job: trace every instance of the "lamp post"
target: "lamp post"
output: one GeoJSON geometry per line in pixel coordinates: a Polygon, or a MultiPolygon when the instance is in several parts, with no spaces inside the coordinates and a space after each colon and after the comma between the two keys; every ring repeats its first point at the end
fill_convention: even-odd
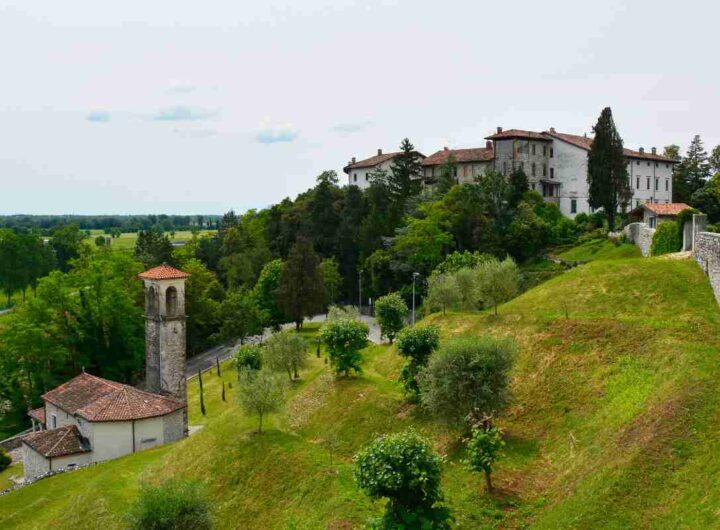
{"type": "Polygon", "coordinates": [[[361,280],[362,275],[362,271],[360,268],[358,271],[358,296],[359,312],[361,316],[362,314],[362,278],[361,280]]]}
{"type": "Polygon", "coordinates": [[[413,272],[412,293],[412,326],[416,325],[415,324],[415,287],[416,279],[419,275],[419,273],[415,272],[413,272]]]}

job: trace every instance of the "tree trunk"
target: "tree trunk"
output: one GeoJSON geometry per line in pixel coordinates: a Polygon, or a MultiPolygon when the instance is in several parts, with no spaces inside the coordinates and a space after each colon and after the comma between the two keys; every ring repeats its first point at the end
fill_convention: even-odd
{"type": "Polygon", "coordinates": [[[258,433],[261,434],[262,434],[263,430],[262,431],[263,421],[263,415],[261,412],[259,415],[259,426],[258,433]]]}
{"type": "Polygon", "coordinates": [[[485,475],[486,487],[488,493],[492,493],[493,490],[492,485],[491,477],[491,473],[487,471],[485,471],[485,475]]]}
{"type": "Polygon", "coordinates": [[[610,209],[609,209],[607,214],[608,224],[608,228],[610,232],[614,232],[615,220],[615,212],[610,209]]]}
{"type": "Polygon", "coordinates": [[[498,314],[498,307],[497,302],[494,306],[494,313],[496,317],[498,314]]]}
{"type": "Polygon", "coordinates": [[[300,320],[296,320],[295,325],[296,323],[296,331],[298,331],[300,330],[302,325],[302,321],[300,320]]]}

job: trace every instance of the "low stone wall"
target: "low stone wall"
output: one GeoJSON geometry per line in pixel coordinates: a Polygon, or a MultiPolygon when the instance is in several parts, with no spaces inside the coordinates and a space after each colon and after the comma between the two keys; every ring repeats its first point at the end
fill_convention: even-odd
{"type": "Polygon", "coordinates": [[[649,256],[655,229],[650,228],[646,223],[638,222],[629,224],[622,230],[628,241],[635,244],[640,250],[642,255],[645,257],[649,256]]]}
{"type": "Polygon", "coordinates": [[[709,232],[701,232],[696,235],[694,243],[693,256],[696,261],[707,275],[716,298],[720,304],[720,234],[709,232]]]}

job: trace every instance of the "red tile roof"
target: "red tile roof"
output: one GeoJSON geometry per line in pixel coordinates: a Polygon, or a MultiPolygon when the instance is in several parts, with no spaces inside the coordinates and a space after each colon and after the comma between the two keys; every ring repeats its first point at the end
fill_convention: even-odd
{"type": "MultiPolygon", "coordinates": [[[[392,152],[390,153],[385,153],[349,164],[342,169],[347,173],[347,172],[352,169],[370,168],[392,159],[403,153],[401,152],[392,152]]],[[[419,152],[416,153],[422,158],[426,156],[419,152]]]]}
{"type": "Polygon", "coordinates": [[[684,203],[645,203],[641,205],[641,206],[649,210],[655,214],[661,216],[675,216],[684,210],[690,208],[690,206],[684,203]]]}
{"type": "Polygon", "coordinates": [[[492,148],[469,148],[465,149],[443,149],[425,158],[422,163],[423,166],[429,166],[440,165],[446,162],[447,158],[452,154],[455,158],[455,162],[461,163],[480,162],[491,161],[494,157],[494,152],[492,148]]]}
{"type": "Polygon", "coordinates": [[[28,413],[31,417],[44,424],[46,420],[45,417],[45,408],[44,406],[39,408],[30,410],[28,413]]]}
{"type": "MultiPolygon", "coordinates": [[[[559,139],[576,146],[589,151],[591,148],[593,139],[589,137],[551,131],[546,131],[542,134],[558,139],[559,139]]],[[[624,147],[624,153],[627,158],[637,158],[647,160],[651,160],[669,163],[677,163],[678,161],[662,155],[636,151],[624,147]]]]}
{"type": "Polygon", "coordinates": [[[142,279],[155,280],[184,279],[189,277],[191,275],[165,264],[163,264],[139,274],[138,277],[142,279]]]}
{"type": "Polygon", "coordinates": [[[515,129],[510,129],[506,131],[502,131],[487,137],[484,139],[495,140],[516,138],[531,139],[543,141],[548,141],[552,140],[542,133],[531,131],[515,129]]]}
{"type": "Polygon", "coordinates": [[[31,433],[22,438],[23,442],[42,455],[49,458],[71,455],[90,451],[89,445],[82,438],[77,426],[73,425],[68,425],[55,429],[45,430],[31,433]]]}
{"type": "Polygon", "coordinates": [[[127,421],[166,415],[183,408],[185,404],[167,397],[143,391],[130,386],[100,378],[86,373],[82,373],[69,381],[50,391],[42,396],[44,400],[57,406],[72,415],[78,415],[90,421],[127,421]]]}

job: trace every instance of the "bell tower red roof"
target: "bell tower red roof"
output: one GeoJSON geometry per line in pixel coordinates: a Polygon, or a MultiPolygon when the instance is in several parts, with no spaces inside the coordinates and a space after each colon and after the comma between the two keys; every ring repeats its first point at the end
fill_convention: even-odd
{"type": "Polygon", "coordinates": [[[159,280],[182,279],[188,278],[190,275],[180,270],[165,264],[162,264],[139,274],[138,277],[147,280],[159,280]]]}

